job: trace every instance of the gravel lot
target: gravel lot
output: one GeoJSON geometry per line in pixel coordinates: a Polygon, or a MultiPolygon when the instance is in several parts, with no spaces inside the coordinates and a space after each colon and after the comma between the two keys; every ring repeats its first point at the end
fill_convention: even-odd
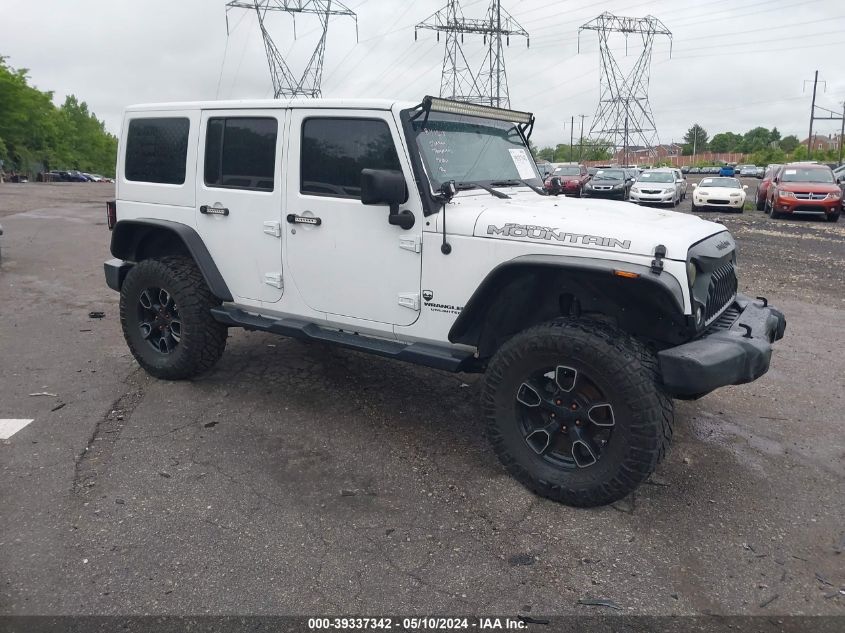
{"type": "Polygon", "coordinates": [[[290,614],[469,613],[605,615],[608,609],[577,604],[580,598],[612,599],[627,614],[845,615],[845,427],[843,395],[845,223],[772,220],[758,211],[719,216],[739,242],[742,291],[767,297],[788,315],[787,337],[777,345],[771,372],[753,384],[723,389],[696,402],[678,402],[674,448],[650,482],[625,501],[595,510],[575,510],[534,497],[505,474],[480,432],[477,377],[447,374],[341,350],[233,329],[226,355],[211,374],[193,382],[154,381],[137,368],[120,335],[116,295],[104,286],[101,262],[109,256],[103,201],[114,195],[111,184],[0,185],[0,217],[6,234],[0,240],[0,418],[34,418],[33,422],[0,445],[0,613],[5,614],[290,614]]]}

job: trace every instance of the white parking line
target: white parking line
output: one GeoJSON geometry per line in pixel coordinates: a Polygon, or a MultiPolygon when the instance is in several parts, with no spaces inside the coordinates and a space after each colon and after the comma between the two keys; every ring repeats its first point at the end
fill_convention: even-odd
{"type": "Polygon", "coordinates": [[[9,438],[32,422],[34,419],[0,419],[0,440],[4,440],[9,438]]]}

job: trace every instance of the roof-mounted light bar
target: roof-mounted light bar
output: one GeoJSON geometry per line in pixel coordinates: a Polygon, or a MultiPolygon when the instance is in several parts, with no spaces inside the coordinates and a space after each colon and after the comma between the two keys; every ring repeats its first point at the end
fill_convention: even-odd
{"type": "Polygon", "coordinates": [[[534,118],[532,113],[518,111],[434,97],[425,96],[422,103],[423,109],[428,112],[439,112],[471,116],[488,119],[506,121],[523,125],[529,125],[534,118]]]}

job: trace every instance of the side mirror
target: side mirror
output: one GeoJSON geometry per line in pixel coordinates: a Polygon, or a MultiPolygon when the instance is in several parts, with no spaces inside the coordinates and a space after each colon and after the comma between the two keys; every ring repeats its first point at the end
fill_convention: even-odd
{"type": "Polygon", "coordinates": [[[361,173],[361,202],[366,205],[388,205],[390,210],[388,220],[391,225],[397,225],[406,230],[412,228],[415,222],[415,218],[412,212],[408,210],[399,211],[399,205],[405,202],[408,197],[407,189],[404,177],[401,172],[389,170],[363,169],[361,173]]]}
{"type": "Polygon", "coordinates": [[[698,187],[699,185],[699,183],[693,183],[692,186],[694,189],[698,187]]]}
{"type": "Polygon", "coordinates": [[[749,188],[748,185],[743,185],[743,189],[746,190],[749,188]]]}

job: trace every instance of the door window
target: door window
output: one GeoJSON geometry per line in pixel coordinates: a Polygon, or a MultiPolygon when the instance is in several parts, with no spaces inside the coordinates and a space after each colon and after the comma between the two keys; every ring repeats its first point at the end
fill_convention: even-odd
{"type": "Polygon", "coordinates": [[[389,126],[384,120],[352,118],[310,118],[303,121],[302,134],[300,189],[301,193],[310,195],[360,199],[361,187],[361,170],[365,168],[402,171],[389,126]]]}
{"type": "Polygon", "coordinates": [[[274,187],[277,130],[278,124],[276,118],[210,118],[207,125],[205,153],[204,180],[207,187],[241,189],[263,191],[273,191],[274,187]]]}

